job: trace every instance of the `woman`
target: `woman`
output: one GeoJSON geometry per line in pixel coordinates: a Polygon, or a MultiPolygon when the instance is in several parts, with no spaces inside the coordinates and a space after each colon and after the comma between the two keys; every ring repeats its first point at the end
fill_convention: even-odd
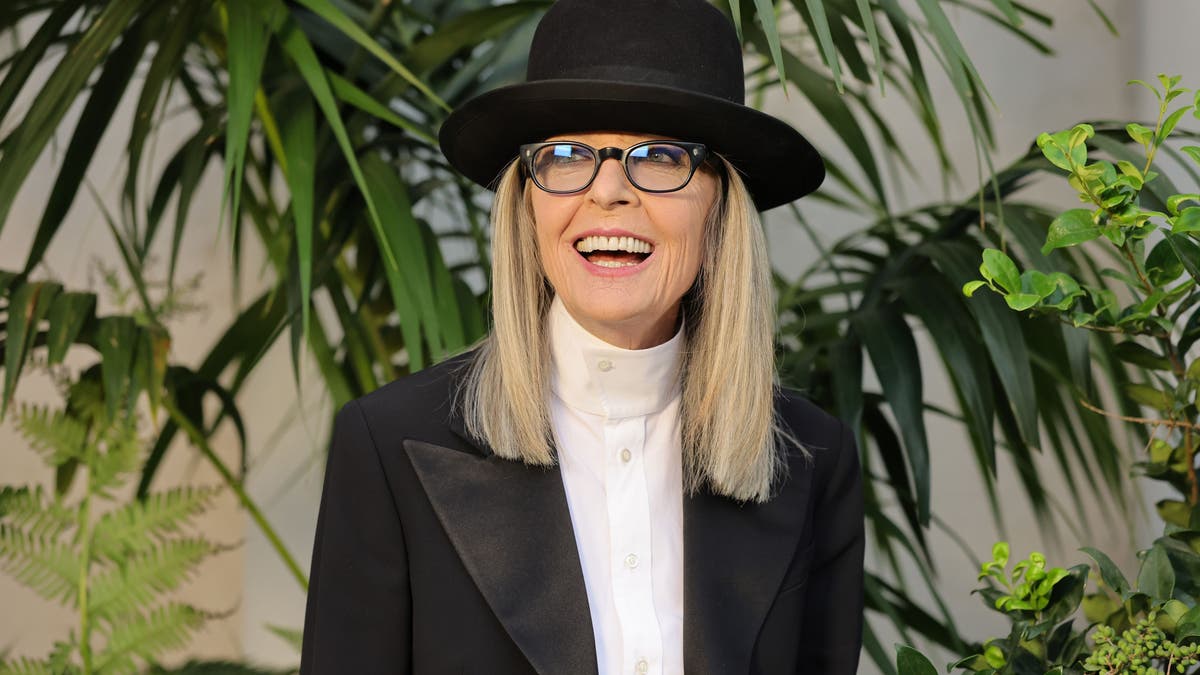
{"type": "Polygon", "coordinates": [[[485,187],[498,182],[493,213],[493,331],[478,348],[347,404],[336,419],[314,549],[301,670],[304,675],[347,673],[854,673],[861,642],[863,528],[859,465],[851,431],[798,396],[774,385],[772,299],[766,249],[757,213],[815,190],[825,175],[819,155],[791,126],[745,106],[741,51],[730,21],[703,0],[559,0],[541,20],[531,48],[527,82],[487,93],[458,108],[441,130],[442,148],[452,165],[485,187]]]}

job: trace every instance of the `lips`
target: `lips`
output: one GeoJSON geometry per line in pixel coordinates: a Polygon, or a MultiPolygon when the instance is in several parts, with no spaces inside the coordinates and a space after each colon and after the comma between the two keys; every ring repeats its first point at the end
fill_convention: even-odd
{"type": "Polygon", "coordinates": [[[582,257],[594,265],[610,269],[634,267],[645,261],[653,253],[654,245],[650,242],[632,235],[609,236],[605,235],[588,235],[576,240],[575,247],[582,257]]]}

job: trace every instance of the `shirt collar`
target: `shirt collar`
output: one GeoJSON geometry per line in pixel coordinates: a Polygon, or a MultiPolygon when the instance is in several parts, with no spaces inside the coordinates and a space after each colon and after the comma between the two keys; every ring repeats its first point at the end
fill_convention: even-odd
{"type": "Polygon", "coordinates": [[[647,349],[629,350],[613,346],[591,334],[572,317],[557,295],[550,308],[547,319],[552,360],[551,388],[566,405],[584,412],[614,418],[646,415],[660,411],[679,395],[679,361],[684,338],[683,322],[673,337],[665,343],[647,349]]]}

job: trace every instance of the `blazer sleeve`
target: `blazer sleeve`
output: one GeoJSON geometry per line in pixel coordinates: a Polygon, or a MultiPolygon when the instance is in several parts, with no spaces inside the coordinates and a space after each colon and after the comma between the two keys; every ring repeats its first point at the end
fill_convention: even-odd
{"type": "Polygon", "coordinates": [[[856,671],[862,644],[863,618],[864,509],[860,462],[854,437],[847,426],[842,424],[841,445],[826,476],[824,494],[818,498],[813,516],[814,532],[813,566],[808,581],[800,649],[800,663],[806,672],[828,675],[853,675],[856,671]]]}
{"type": "Polygon", "coordinates": [[[411,602],[406,548],[400,517],[375,444],[359,404],[351,400],[335,417],[315,537],[304,627],[300,675],[389,674],[411,673],[411,602]]]}

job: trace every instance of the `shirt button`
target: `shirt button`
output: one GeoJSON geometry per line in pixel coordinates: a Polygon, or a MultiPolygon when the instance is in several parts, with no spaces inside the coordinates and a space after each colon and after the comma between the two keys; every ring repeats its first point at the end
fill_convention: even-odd
{"type": "Polygon", "coordinates": [[[648,671],[648,662],[644,658],[638,660],[635,665],[635,670],[638,675],[645,675],[648,671]]]}
{"type": "Polygon", "coordinates": [[[627,448],[623,448],[620,452],[620,457],[623,463],[627,463],[631,461],[632,455],[631,451],[627,448]]]}
{"type": "Polygon", "coordinates": [[[598,362],[598,369],[602,372],[608,372],[612,370],[614,366],[610,360],[605,359],[598,362]]]}
{"type": "Polygon", "coordinates": [[[625,557],[624,562],[625,566],[630,569],[636,568],[639,562],[638,556],[631,553],[625,557]]]}

